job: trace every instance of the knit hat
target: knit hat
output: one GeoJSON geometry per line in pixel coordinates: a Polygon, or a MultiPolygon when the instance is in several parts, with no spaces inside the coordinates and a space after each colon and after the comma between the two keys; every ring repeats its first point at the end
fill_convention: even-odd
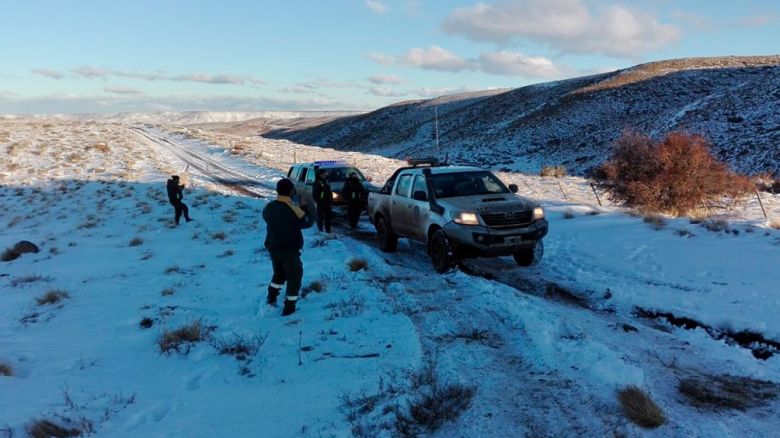
{"type": "Polygon", "coordinates": [[[277,183],[276,190],[279,196],[290,196],[294,188],[293,182],[286,178],[281,178],[277,183]]]}

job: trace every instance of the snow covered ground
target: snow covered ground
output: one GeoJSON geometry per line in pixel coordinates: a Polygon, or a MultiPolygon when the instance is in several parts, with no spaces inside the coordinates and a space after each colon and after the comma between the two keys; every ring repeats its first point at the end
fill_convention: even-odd
{"type": "Polygon", "coordinates": [[[667,220],[659,229],[614,207],[596,208],[585,188],[563,200],[556,183],[519,174],[502,175],[545,203],[551,223],[544,262],[532,269],[520,270],[508,259],[472,262],[470,268],[496,278],[489,279],[460,272],[436,275],[419,245],[402,241],[397,254],[383,254],[370,244],[371,225],[333,239],[306,231],[304,286],[319,281],[322,292],[309,292],[293,318],[261,303],[270,273],[260,212],[271,192],[267,188],[293,161],[345,157],[382,183],[399,163],[385,158],[179,128],[137,130],[118,124],[13,120],[0,122],[0,144],[9,158],[0,165],[0,250],[24,239],[38,243],[42,252],[0,264],[0,363],[9,365],[13,375],[0,378],[0,436],[21,436],[33,420],[46,419],[104,436],[304,436],[397,435],[393,420],[425,390],[408,377],[432,362],[440,381],[476,390],[463,415],[443,425],[433,436],[772,436],[780,424],[776,397],[742,410],[696,406],[677,389],[682,380],[727,374],[780,383],[780,355],[758,360],[749,349],[700,329],[686,330],[635,316],[636,307],[688,317],[715,328],[758,331],[772,340],[780,338],[777,260],[780,249],[780,233],[749,217],[728,223],[730,232],[716,232],[682,220],[667,220]],[[668,424],[647,432],[622,416],[614,390],[629,383],[644,387],[666,412],[668,424]],[[164,180],[171,172],[182,173],[188,186],[185,196],[195,221],[172,228],[172,210],[164,196],[164,180]],[[162,354],[156,342],[161,333],[201,320],[211,339],[162,354]],[[213,175],[216,174],[259,180],[252,198],[222,185],[213,175]],[[233,355],[220,354],[220,342],[239,338],[257,351],[233,355]],[[38,305],[36,299],[53,289],[69,295],[57,303],[38,305]],[[201,167],[188,167],[175,146],[193,152],[201,167]],[[368,269],[352,272],[346,265],[353,259],[365,260],[368,269]]]}

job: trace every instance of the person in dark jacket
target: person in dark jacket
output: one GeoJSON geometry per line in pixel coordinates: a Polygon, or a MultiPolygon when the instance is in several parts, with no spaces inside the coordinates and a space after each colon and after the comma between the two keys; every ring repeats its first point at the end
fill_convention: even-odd
{"type": "Polygon", "coordinates": [[[187,205],[183,203],[183,192],[184,185],[179,183],[179,175],[173,175],[167,182],[167,192],[170,203],[173,205],[175,212],[175,224],[178,226],[182,213],[187,223],[193,220],[189,217],[189,213],[187,205]]]}
{"type": "Polygon", "coordinates": [[[366,190],[362,183],[355,172],[351,172],[344,185],[342,193],[347,203],[347,214],[350,226],[352,229],[356,229],[361,214],[364,207],[365,194],[366,190]]]}
{"type": "Polygon", "coordinates": [[[324,231],[331,234],[332,203],[333,197],[331,187],[327,180],[327,171],[321,168],[317,173],[312,193],[314,199],[316,204],[317,222],[318,231],[324,231]]]}
{"type": "Polygon", "coordinates": [[[282,315],[287,316],[295,312],[298,295],[301,285],[303,273],[303,267],[300,258],[300,251],[303,247],[303,236],[301,230],[312,226],[314,221],[314,215],[309,205],[302,204],[301,207],[294,205],[291,198],[294,192],[294,183],[288,179],[284,178],[277,183],[277,199],[267,204],[262,213],[263,218],[267,225],[267,233],[264,246],[268,249],[272,261],[273,275],[268,290],[267,303],[275,306],[282,287],[287,282],[286,295],[282,315]]]}

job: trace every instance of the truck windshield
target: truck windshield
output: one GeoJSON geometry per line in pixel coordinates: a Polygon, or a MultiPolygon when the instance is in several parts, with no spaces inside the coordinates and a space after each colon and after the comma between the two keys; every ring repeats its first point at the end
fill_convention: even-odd
{"type": "Polygon", "coordinates": [[[434,194],[438,198],[442,198],[466,196],[490,194],[509,193],[509,191],[504,184],[488,171],[475,171],[473,172],[451,173],[435,174],[431,176],[434,194]]]}
{"type": "Polygon", "coordinates": [[[353,171],[357,176],[360,181],[365,181],[364,175],[357,169],[353,167],[326,167],[322,169],[327,170],[327,180],[330,182],[344,182],[349,176],[353,171]]]}

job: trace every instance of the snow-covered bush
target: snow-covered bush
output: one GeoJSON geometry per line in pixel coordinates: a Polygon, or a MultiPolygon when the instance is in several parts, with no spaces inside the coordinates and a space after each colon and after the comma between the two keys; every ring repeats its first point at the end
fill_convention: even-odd
{"type": "Polygon", "coordinates": [[[645,135],[633,132],[626,132],[616,141],[613,156],[596,173],[599,186],[608,191],[613,200],[646,212],[661,212],[684,216],[697,208],[719,206],[741,200],[752,192],[754,186],[749,179],[733,172],[724,164],[716,160],[710,153],[710,145],[704,137],[677,132],[668,134],[663,140],[657,142],[645,135]]]}

